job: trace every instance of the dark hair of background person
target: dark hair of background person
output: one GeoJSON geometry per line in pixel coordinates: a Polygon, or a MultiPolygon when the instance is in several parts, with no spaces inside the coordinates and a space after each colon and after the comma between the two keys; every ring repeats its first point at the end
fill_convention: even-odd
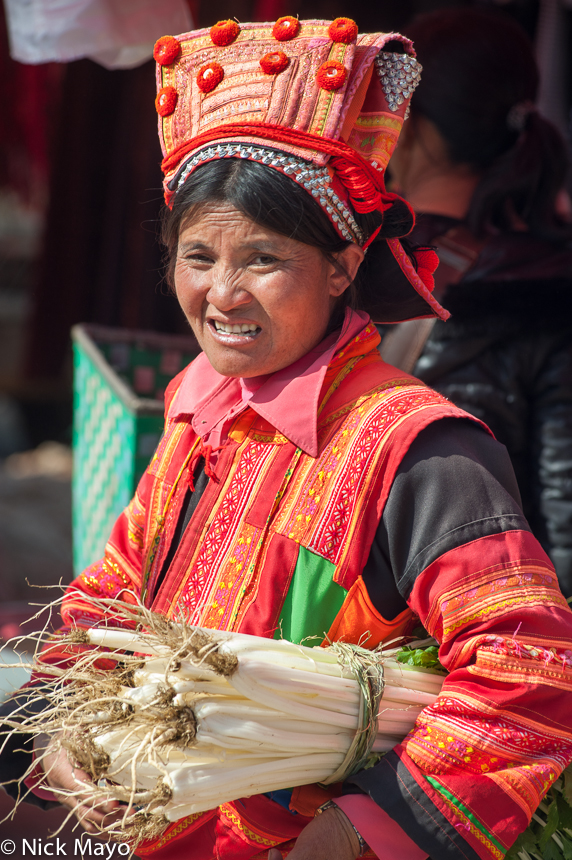
{"type": "MultiPolygon", "coordinates": [[[[227,202],[261,226],[318,249],[336,266],[335,255],[350,244],[340,237],[327,215],[311,194],[287,176],[271,167],[245,159],[229,158],[214,160],[202,165],[194,171],[177,193],[171,210],[164,209],[162,227],[162,239],[167,251],[166,280],[172,288],[179,233],[213,202],[227,202]]],[[[388,268],[393,262],[384,239],[405,236],[412,230],[413,222],[408,207],[398,201],[384,213],[382,229],[370,247],[353,283],[338,306],[340,311],[348,304],[371,311],[379,296],[381,283],[385,287],[389,277],[388,268]]],[[[366,215],[355,214],[356,220],[367,237],[380,225],[381,215],[377,212],[366,215]]],[[[339,312],[331,321],[330,330],[341,322],[339,312]]]]}
{"type": "Polygon", "coordinates": [[[560,219],[555,209],[556,196],[565,184],[569,163],[566,143],[556,127],[533,109],[524,117],[522,131],[512,128],[508,114],[518,105],[531,105],[536,101],[539,77],[531,42],[519,25],[499,12],[464,8],[442,10],[418,16],[405,31],[412,40],[423,69],[421,82],[411,101],[411,117],[420,114],[433,122],[447,143],[450,159],[457,164],[466,164],[483,175],[471,202],[466,222],[473,233],[482,235],[488,225],[505,231],[514,226],[514,214],[537,236],[552,240],[570,240],[572,228],[560,219]]]}

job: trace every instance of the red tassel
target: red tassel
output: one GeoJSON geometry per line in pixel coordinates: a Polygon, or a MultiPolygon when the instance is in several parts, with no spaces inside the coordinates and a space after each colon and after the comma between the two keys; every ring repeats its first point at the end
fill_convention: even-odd
{"type": "Polygon", "coordinates": [[[213,469],[210,462],[210,458],[214,450],[220,450],[220,448],[213,449],[212,446],[207,444],[201,446],[205,462],[205,473],[209,479],[213,479],[216,483],[218,479],[213,469]]]}
{"type": "Polygon", "coordinates": [[[433,276],[439,264],[439,258],[436,252],[428,248],[422,248],[414,250],[414,255],[417,266],[417,273],[427,288],[432,292],[435,286],[433,276]]]}
{"type": "Polygon", "coordinates": [[[195,451],[188,465],[189,475],[188,484],[192,493],[195,489],[194,480],[194,472],[198,462],[201,457],[204,459],[205,463],[204,471],[208,478],[218,483],[218,478],[211,464],[210,459],[213,453],[221,450],[226,446],[222,445],[214,448],[208,444],[203,444],[202,439],[200,444],[195,451]]]}
{"type": "Polygon", "coordinates": [[[354,209],[360,213],[368,213],[376,210],[383,213],[393,205],[394,200],[399,199],[397,195],[375,186],[369,174],[359,165],[351,162],[340,156],[334,156],[331,160],[331,164],[343,186],[347,189],[354,209]]]}

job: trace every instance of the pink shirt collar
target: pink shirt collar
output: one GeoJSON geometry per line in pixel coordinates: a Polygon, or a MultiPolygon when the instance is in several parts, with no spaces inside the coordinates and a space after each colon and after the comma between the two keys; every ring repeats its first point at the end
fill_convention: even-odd
{"type": "Polygon", "coordinates": [[[343,348],[369,324],[369,316],[363,312],[347,309],[341,331],[325,338],[319,345],[293,364],[268,376],[245,381],[220,375],[210,364],[204,353],[200,354],[189,367],[169,409],[169,418],[175,418],[184,415],[193,416],[191,421],[194,431],[205,440],[223,419],[233,417],[249,406],[298,447],[311,456],[316,457],[318,453],[317,424],[318,400],[328,365],[336,352],[343,348]]]}

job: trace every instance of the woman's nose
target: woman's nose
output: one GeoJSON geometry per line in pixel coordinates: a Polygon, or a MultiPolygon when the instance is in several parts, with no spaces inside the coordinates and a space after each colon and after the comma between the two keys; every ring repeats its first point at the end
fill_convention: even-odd
{"type": "Polygon", "coordinates": [[[212,282],[207,294],[207,300],[221,311],[227,311],[240,306],[248,304],[252,299],[244,282],[244,276],[241,277],[241,273],[234,270],[226,270],[216,271],[216,267],[212,274],[212,282]]]}

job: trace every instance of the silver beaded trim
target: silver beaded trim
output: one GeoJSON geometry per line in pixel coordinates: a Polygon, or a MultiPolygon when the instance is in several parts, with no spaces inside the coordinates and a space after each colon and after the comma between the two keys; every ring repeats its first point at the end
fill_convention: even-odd
{"type": "Polygon", "coordinates": [[[244,158],[274,167],[289,176],[308,191],[324,209],[339,232],[346,240],[360,245],[364,243],[365,236],[346,204],[340,199],[331,187],[331,178],[327,169],[315,166],[312,162],[269,148],[237,143],[224,143],[205,148],[192,157],[185,165],[177,180],[178,191],[195,168],[206,161],[222,158],[244,158]]]}
{"type": "Polygon", "coordinates": [[[422,66],[415,58],[406,54],[402,54],[380,51],[374,62],[378,76],[387,99],[389,108],[393,112],[397,111],[407,98],[411,96],[420,82],[422,66]]]}

